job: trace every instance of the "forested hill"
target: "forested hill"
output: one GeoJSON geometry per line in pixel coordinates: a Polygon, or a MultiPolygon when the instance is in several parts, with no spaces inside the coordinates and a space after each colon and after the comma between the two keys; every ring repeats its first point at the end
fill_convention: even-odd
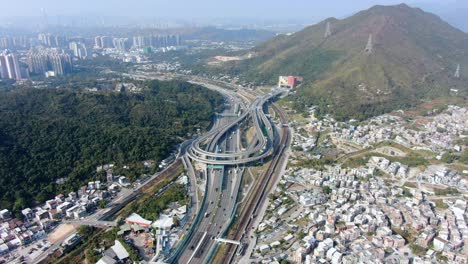
{"type": "Polygon", "coordinates": [[[209,125],[214,113],[221,109],[223,100],[221,95],[202,87],[184,82],[174,81],[166,82],[153,81],[138,84],[146,88],[139,94],[108,92],[99,92],[95,93],[67,90],[45,89],[26,89],[0,92],[0,208],[19,209],[32,205],[36,201],[42,202],[60,192],[75,190],[82,184],[92,179],[96,179],[96,166],[108,163],[126,164],[150,159],[159,161],[165,158],[178,141],[176,137],[193,132],[198,128],[205,128],[209,125]],[[65,178],[66,182],[60,185],[55,183],[58,178],[65,178]]]}
{"type": "Polygon", "coordinates": [[[466,96],[468,90],[466,84],[468,80],[468,34],[454,28],[435,15],[402,4],[394,6],[375,6],[342,20],[331,18],[290,35],[281,35],[256,47],[248,52],[254,56],[244,60],[227,62],[221,65],[213,65],[213,72],[223,72],[259,83],[276,84],[279,75],[302,75],[305,81],[293,99],[297,108],[307,106],[315,105],[321,113],[330,113],[340,120],[352,118],[363,119],[370,116],[406,107],[425,99],[451,95],[451,90],[458,90],[458,96],[466,96]],[[459,64],[459,74],[455,74],[459,64]]]}

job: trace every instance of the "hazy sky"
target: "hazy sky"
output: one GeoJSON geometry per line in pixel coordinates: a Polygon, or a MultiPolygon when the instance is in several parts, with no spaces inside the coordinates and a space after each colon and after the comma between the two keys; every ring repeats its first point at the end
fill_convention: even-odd
{"type": "Polygon", "coordinates": [[[348,15],[376,4],[395,4],[403,2],[417,6],[434,3],[446,6],[466,5],[467,0],[329,0],[325,1],[319,0],[73,0],[0,0],[0,16],[40,16],[42,7],[46,10],[47,15],[51,17],[59,15],[94,15],[137,17],[174,18],[252,18],[263,19],[284,18],[317,19],[331,16],[340,17],[348,15]]]}

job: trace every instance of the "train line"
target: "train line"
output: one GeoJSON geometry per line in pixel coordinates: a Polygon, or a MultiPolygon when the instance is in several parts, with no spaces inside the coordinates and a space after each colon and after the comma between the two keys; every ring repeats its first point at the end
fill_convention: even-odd
{"type": "MultiPolygon", "coordinates": [[[[282,111],[274,104],[272,106],[275,112],[279,114],[282,125],[282,135],[279,147],[273,160],[270,164],[266,172],[257,186],[251,193],[253,194],[252,198],[247,202],[247,206],[242,212],[238,222],[238,225],[232,239],[238,241],[244,240],[244,236],[249,233],[247,231],[254,227],[252,225],[257,215],[258,211],[262,206],[265,201],[266,196],[269,191],[268,185],[273,182],[272,178],[277,168],[285,150],[287,147],[287,143],[289,139],[289,130],[286,117],[282,111]]],[[[227,244],[227,252],[223,257],[221,263],[231,263],[235,257],[235,254],[240,246],[233,244],[227,244]]]]}
{"type": "MultiPolygon", "coordinates": [[[[270,184],[286,147],[289,135],[285,117],[277,107],[272,104],[279,114],[283,125],[280,131],[276,129],[271,119],[267,114],[266,105],[272,99],[280,95],[282,91],[276,90],[266,95],[256,96],[253,102],[244,100],[250,105],[240,104],[239,94],[231,91],[227,91],[219,87],[211,87],[220,91],[228,98],[231,108],[225,110],[226,115],[221,115],[212,130],[203,136],[193,140],[187,150],[186,155],[192,160],[206,165],[202,166],[206,179],[206,191],[197,214],[185,237],[163,261],[169,263],[200,264],[210,262],[218,247],[219,241],[243,241],[244,232],[250,228],[269,191],[270,184]],[[225,239],[226,233],[235,217],[237,196],[242,177],[243,167],[253,162],[262,160],[270,157],[272,161],[263,177],[255,185],[253,192],[249,197],[240,218],[239,227],[234,235],[234,240],[225,239]],[[251,119],[251,123],[255,133],[252,140],[243,148],[239,147],[241,127],[246,125],[246,119],[251,119]]],[[[224,256],[227,263],[233,257],[237,246],[228,244],[234,253],[224,256]]]]}

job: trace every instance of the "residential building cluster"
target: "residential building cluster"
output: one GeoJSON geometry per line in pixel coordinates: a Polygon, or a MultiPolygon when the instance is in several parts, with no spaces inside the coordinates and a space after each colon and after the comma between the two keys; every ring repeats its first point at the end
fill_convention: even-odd
{"type": "Polygon", "coordinates": [[[456,144],[455,139],[460,136],[465,135],[468,125],[468,108],[449,105],[446,111],[438,115],[434,116],[432,121],[424,125],[424,132],[427,133],[427,139],[432,143],[431,149],[437,150],[440,149],[453,149],[457,151],[461,151],[462,150],[460,145],[456,144]]]}
{"type": "Polygon", "coordinates": [[[69,48],[72,52],[74,57],[80,59],[84,59],[88,58],[88,51],[86,47],[85,43],[73,41],[69,43],[69,48]]]}
{"type": "Polygon", "coordinates": [[[47,233],[54,225],[51,221],[24,221],[17,219],[8,209],[4,209],[0,211],[0,257],[6,254],[15,249],[31,243],[45,238],[47,233]]]}
{"type": "Polygon", "coordinates": [[[83,60],[102,55],[109,55],[113,58],[126,62],[138,63],[147,62],[147,54],[154,52],[173,50],[182,48],[183,43],[180,35],[155,35],[128,37],[97,36],[93,38],[87,38],[79,36],[73,37],[66,37],[62,35],[47,33],[41,33],[35,36],[30,35],[26,36],[0,36],[0,50],[5,50],[0,56],[0,79],[10,79],[18,81],[29,79],[29,73],[51,77],[72,73],[74,60],[83,60]]]}
{"type": "Polygon", "coordinates": [[[369,164],[374,165],[374,167],[383,171],[390,175],[399,177],[403,178],[407,176],[409,170],[408,166],[401,164],[403,163],[397,162],[392,162],[389,160],[385,158],[376,156],[372,156],[369,161],[369,164]]]}
{"type": "Polygon", "coordinates": [[[293,147],[302,149],[302,151],[309,151],[316,146],[316,138],[315,138],[312,136],[304,136],[299,133],[295,133],[297,134],[294,134],[294,139],[292,145],[293,147]]]}
{"type": "MultiPolygon", "coordinates": [[[[450,106],[443,113],[429,117],[423,117],[415,122],[419,129],[416,129],[401,117],[394,115],[384,115],[373,118],[361,125],[355,126],[337,122],[333,125],[329,126],[333,136],[351,141],[356,144],[366,147],[371,146],[382,141],[393,141],[409,148],[418,149],[425,149],[437,152],[442,152],[450,150],[462,151],[462,146],[456,143],[456,140],[464,136],[468,123],[468,107],[450,106]]],[[[319,129],[323,127],[323,121],[317,121],[310,127],[319,129]]]]}
{"type": "Polygon", "coordinates": [[[129,51],[131,48],[136,49],[152,48],[153,49],[182,46],[182,41],[180,35],[150,35],[146,36],[135,36],[132,38],[113,37],[105,36],[96,36],[94,39],[94,49],[114,49],[118,50],[122,52],[129,51]]]}
{"type": "Polygon", "coordinates": [[[456,188],[463,191],[468,191],[468,181],[465,176],[460,175],[458,171],[450,169],[443,165],[430,165],[422,173],[417,176],[417,180],[420,182],[423,182],[435,185],[440,185],[444,187],[451,187],[456,188]]]}
{"type": "Polygon", "coordinates": [[[466,172],[437,160],[446,152],[462,152],[467,145],[462,144],[466,134],[468,107],[448,106],[446,110],[433,112],[426,116],[408,116],[396,113],[378,116],[362,122],[351,120],[347,122],[338,122],[329,117],[320,120],[313,117],[305,122],[292,122],[295,131],[291,158],[293,159],[270,199],[266,212],[255,233],[258,238],[249,259],[264,263],[278,263],[285,259],[295,263],[431,263],[435,261],[453,263],[468,263],[467,205],[464,199],[467,189],[466,172]],[[311,163],[309,168],[297,166],[295,161],[305,157],[322,155],[324,149],[333,149],[338,156],[337,161],[329,165],[311,163]],[[411,153],[423,153],[418,157],[431,159],[425,166],[408,165],[404,159],[411,153]],[[354,156],[365,159],[346,163],[354,156]]]}
{"type": "Polygon", "coordinates": [[[17,54],[12,53],[8,50],[4,50],[4,51],[0,53],[0,79],[10,79],[18,81],[20,81],[28,78],[28,74],[24,67],[21,67],[20,63],[19,62],[17,54]]]}
{"type": "MultiPolygon", "coordinates": [[[[158,219],[150,220],[146,219],[137,213],[130,214],[125,220],[123,224],[118,227],[117,236],[125,241],[125,242],[139,250],[143,259],[150,260],[152,264],[163,259],[180,239],[183,235],[184,229],[179,227],[184,227],[188,221],[187,217],[188,209],[187,205],[182,205],[178,202],[173,202],[168,204],[168,208],[162,211],[159,215],[158,219]]],[[[102,252],[100,248],[95,250],[101,251],[102,257],[98,263],[110,263],[108,261],[125,261],[126,258],[117,257],[114,253],[115,249],[112,247],[102,252]]],[[[181,175],[176,182],[184,185],[188,185],[188,176],[181,175]]]]}
{"type": "Polygon", "coordinates": [[[258,239],[252,258],[268,263],[287,259],[296,263],[388,263],[396,260],[402,263],[416,263],[433,260],[436,256],[446,258],[451,261],[461,263],[468,261],[465,245],[468,238],[468,232],[465,218],[467,202],[460,200],[453,202],[447,201],[447,209],[441,209],[428,199],[428,194],[416,188],[393,186],[374,176],[375,169],[372,165],[351,169],[343,169],[339,166],[331,166],[324,170],[300,169],[285,174],[280,182],[285,187],[278,187],[277,193],[283,193],[283,197],[271,201],[268,217],[259,226],[257,231],[258,239]],[[319,193],[326,189],[330,190],[322,194],[325,198],[310,206],[304,203],[304,198],[312,193],[319,193]],[[296,202],[288,207],[289,213],[281,213],[284,194],[296,202]],[[415,252],[414,247],[422,247],[426,254],[415,252]],[[305,186],[296,192],[297,186],[305,186]]]}
{"type": "Polygon", "coordinates": [[[67,39],[63,36],[54,34],[46,33],[40,33],[38,36],[39,43],[47,47],[62,47],[66,45],[67,39]]]}
{"type": "Polygon", "coordinates": [[[29,37],[25,36],[15,36],[13,37],[7,36],[3,37],[0,37],[0,50],[9,49],[20,49],[29,48],[31,45],[31,40],[29,37]]]}
{"type": "Polygon", "coordinates": [[[149,35],[145,36],[134,36],[133,39],[133,44],[132,46],[137,49],[139,49],[147,47],[151,47],[156,49],[160,48],[164,48],[174,46],[182,46],[182,41],[180,35],[149,35]]]}
{"type": "MultiPolygon", "coordinates": [[[[29,70],[29,72],[40,75],[44,75],[48,77],[53,76],[57,76],[66,74],[72,72],[73,68],[72,61],[72,56],[58,49],[40,48],[36,48],[38,49],[33,49],[28,52],[27,59],[29,70]]],[[[73,45],[69,45],[76,49],[77,55],[81,56],[81,55],[85,56],[86,51],[83,53],[81,53],[82,48],[77,43],[73,43],[73,45]]]]}
{"type": "MultiPolygon", "coordinates": [[[[126,177],[113,175],[112,170],[112,165],[100,166],[107,170],[107,184],[100,181],[92,181],[75,192],[70,192],[68,195],[60,194],[41,205],[33,208],[26,208],[21,211],[21,220],[13,215],[9,210],[5,209],[0,211],[0,256],[8,253],[20,247],[27,246],[40,240],[46,238],[47,234],[51,231],[63,220],[79,220],[93,213],[98,207],[102,206],[101,201],[108,201],[114,197],[118,196],[121,189],[130,185],[126,177]]],[[[69,246],[74,244],[64,242],[64,247],[69,246]]],[[[70,241],[74,239],[70,238],[70,241]]]]}

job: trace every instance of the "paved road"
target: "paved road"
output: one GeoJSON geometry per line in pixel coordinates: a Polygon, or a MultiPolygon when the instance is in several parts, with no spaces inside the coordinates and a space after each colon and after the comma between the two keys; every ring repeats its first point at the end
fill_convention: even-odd
{"type": "MultiPolygon", "coordinates": [[[[287,123],[287,119],[283,111],[274,104],[273,108],[280,116],[282,127],[281,139],[272,161],[263,176],[259,180],[257,185],[249,195],[249,197],[244,208],[240,213],[238,220],[238,224],[235,229],[233,229],[232,239],[237,240],[242,242],[244,248],[251,243],[248,231],[255,228],[259,218],[263,213],[262,211],[267,198],[268,193],[273,190],[273,187],[279,179],[280,173],[287,161],[286,159],[286,155],[283,155],[290,145],[291,140],[290,133],[287,123]]],[[[237,263],[235,259],[237,251],[240,247],[237,245],[229,244],[226,249],[225,253],[222,257],[221,263],[237,263]]]]}
{"type": "MultiPolygon", "coordinates": [[[[240,180],[240,173],[243,172],[239,169],[225,166],[218,168],[206,168],[205,174],[208,184],[206,191],[205,205],[203,210],[199,212],[199,217],[202,217],[201,221],[196,228],[196,231],[191,238],[186,244],[186,248],[178,259],[177,263],[202,263],[207,257],[216,242],[214,239],[219,236],[224,229],[227,228],[227,220],[233,213],[234,203],[233,201],[236,196],[240,180]]],[[[231,132],[214,144],[208,144],[208,150],[213,151],[220,149],[223,152],[238,151],[238,147],[237,136],[231,132]]],[[[229,123],[234,118],[224,114],[217,123],[218,127],[229,123]]],[[[225,112],[229,113],[233,108],[227,108],[225,112]]]]}
{"type": "Polygon", "coordinates": [[[195,140],[192,145],[188,150],[188,154],[191,159],[207,164],[228,165],[242,165],[263,159],[269,156],[273,153],[273,144],[274,138],[272,126],[263,109],[264,104],[281,93],[280,91],[263,96],[258,97],[247,110],[236,119],[230,122],[226,125],[221,126],[204,136],[195,140]],[[255,130],[255,137],[254,141],[258,143],[253,148],[249,148],[246,150],[242,150],[226,152],[220,152],[217,148],[214,151],[204,150],[200,147],[201,143],[209,139],[211,146],[218,143],[221,138],[241,124],[249,117],[252,118],[255,130]]]}
{"type": "Polygon", "coordinates": [[[91,220],[86,220],[82,219],[84,220],[63,220],[62,223],[68,224],[81,225],[92,226],[100,228],[112,227],[117,226],[117,222],[115,221],[109,221],[91,220]]]}
{"type": "Polygon", "coordinates": [[[272,94],[265,96],[257,97],[249,107],[241,106],[246,117],[252,118],[252,122],[257,133],[255,138],[245,149],[241,149],[241,140],[239,128],[245,118],[231,114],[238,109],[240,99],[232,98],[240,96],[229,91],[225,93],[224,89],[218,88],[222,92],[227,94],[230,105],[215,123],[215,127],[206,135],[194,141],[187,153],[191,159],[207,164],[224,164],[224,166],[207,166],[204,173],[207,180],[207,185],[204,200],[198,215],[199,221],[192,227],[195,232],[189,233],[185,241],[181,242],[180,249],[171,261],[178,263],[205,263],[215,252],[217,244],[216,238],[221,238],[230,225],[230,220],[235,212],[235,206],[244,168],[237,166],[247,162],[257,160],[272,154],[277,135],[273,133],[272,124],[264,112],[263,105],[271,98],[279,94],[272,94]],[[211,156],[216,162],[206,161],[206,155],[211,156]],[[202,141],[205,147],[201,149],[202,141]]]}

